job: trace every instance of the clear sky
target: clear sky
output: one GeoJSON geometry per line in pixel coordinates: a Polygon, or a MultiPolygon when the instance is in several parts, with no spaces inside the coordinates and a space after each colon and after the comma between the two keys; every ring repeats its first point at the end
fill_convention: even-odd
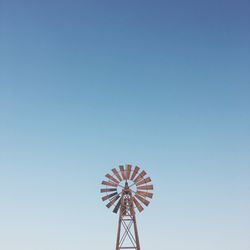
{"type": "Polygon", "coordinates": [[[0,62],[0,248],[4,250],[114,250],[117,226],[117,216],[111,213],[100,200],[99,187],[104,175],[114,166],[127,163],[138,164],[150,174],[155,186],[155,197],[147,210],[138,216],[138,221],[142,250],[250,250],[250,44],[250,2],[241,0],[188,0],[155,1],[141,0],[92,1],[76,0],[2,0],[0,4],[0,27],[1,31],[0,62]]]}

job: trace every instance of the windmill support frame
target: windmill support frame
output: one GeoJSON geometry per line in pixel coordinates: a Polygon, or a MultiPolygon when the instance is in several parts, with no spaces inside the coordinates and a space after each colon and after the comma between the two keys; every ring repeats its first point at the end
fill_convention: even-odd
{"type": "Polygon", "coordinates": [[[138,231],[135,212],[132,197],[131,192],[129,188],[127,189],[125,188],[121,197],[121,204],[118,223],[118,228],[116,246],[116,250],[127,249],[131,249],[140,250],[140,245],[138,231]]]}

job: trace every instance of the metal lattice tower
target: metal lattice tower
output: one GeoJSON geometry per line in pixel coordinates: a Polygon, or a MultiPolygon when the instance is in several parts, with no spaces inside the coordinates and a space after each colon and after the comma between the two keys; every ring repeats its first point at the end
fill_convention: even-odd
{"type": "Polygon", "coordinates": [[[136,165],[133,169],[131,165],[127,164],[125,168],[121,165],[118,170],[116,168],[112,169],[112,174],[106,174],[105,176],[107,180],[102,181],[102,185],[106,185],[106,188],[101,189],[101,193],[106,193],[106,195],[102,197],[102,201],[107,201],[109,202],[105,205],[109,208],[114,205],[113,213],[119,213],[118,228],[116,246],[116,250],[127,249],[133,249],[140,250],[140,245],[137,224],[136,219],[135,206],[140,213],[144,210],[143,205],[148,206],[150,202],[149,199],[152,199],[153,194],[148,191],[153,189],[153,185],[149,183],[151,182],[151,177],[146,177],[147,173],[144,171],[140,172],[140,168],[136,165]]]}

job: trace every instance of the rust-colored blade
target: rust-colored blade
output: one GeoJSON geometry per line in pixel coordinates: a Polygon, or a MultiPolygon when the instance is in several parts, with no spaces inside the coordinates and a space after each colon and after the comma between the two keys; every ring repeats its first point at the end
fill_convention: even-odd
{"type": "Polygon", "coordinates": [[[118,194],[116,193],[118,192],[114,192],[114,193],[106,195],[107,196],[102,197],[103,202],[104,201],[118,194]]]}
{"type": "Polygon", "coordinates": [[[117,187],[118,185],[117,184],[112,182],[102,181],[102,183],[103,185],[117,187]]]}
{"type": "Polygon", "coordinates": [[[152,198],[153,197],[153,193],[151,193],[140,191],[135,192],[140,195],[145,197],[152,198]]]}
{"type": "Polygon", "coordinates": [[[128,181],[130,179],[131,171],[132,166],[128,164],[126,166],[126,174],[128,181]]]}
{"type": "Polygon", "coordinates": [[[121,197],[120,199],[116,205],[113,211],[115,213],[117,213],[120,207],[121,203],[121,197]]]}
{"type": "Polygon", "coordinates": [[[135,178],[134,182],[136,183],[142,180],[143,178],[147,173],[144,171],[143,171],[135,178]]]}
{"type": "Polygon", "coordinates": [[[121,174],[124,180],[128,179],[126,177],[126,176],[124,168],[124,166],[122,165],[119,166],[121,174]]]}
{"type": "Polygon", "coordinates": [[[113,182],[117,184],[119,184],[119,181],[109,174],[104,175],[113,182]]]}
{"type": "Polygon", "coordinates": [[[138,186],[145,184],[149,182],[151,182],[151,178],[149,177],[147,177],[147,178],[140,181],[135,184],[138,186]]]}
{"type": "Polygon", "coordinates": [[[153,185],[148,185],[144,186],[140,186],[136,188],[139,190],[153,190],[153,185]]]}
{"type": "Polygon", "coordinates": [[[111,188],[107,189],[101,189],[100,192],[102,193],[107,192],[116,191],[118,189],[114,188],[111,188]]]}
{"type": "Polygon", "coordinates": [[[133,180],[139,171],[141,169],[137,166],[136,166],[132,174],[131,179],[132,180],[133,180]]]}
{"type": "Polygon", "coordinates": [[[137,194],[135,194],[135,197],[139,200],[145,205],[148,206],[150,202],[137,194]]]}
{"type": "Polygon", "coordinates": [[[119,199],[120,196],[118,195],[114,197],[113,197],[111,201],[105,206],[109,208],[119,199]]]}
{"type": "Polygon", "coordinates": [[[140,204],[136,199],[137,198],[133,197],[133,201],[135,205],[139,211],[140,212],[142,212],[144,210],[142,206],[140,204]]]}
{"type": "Polygon", "coordinates": [[[112,171],[118,179],[120,181],[122,181],[122,179],[120,175],[116,169],[114,169],[116,168],[112,169],[112,171]]]}

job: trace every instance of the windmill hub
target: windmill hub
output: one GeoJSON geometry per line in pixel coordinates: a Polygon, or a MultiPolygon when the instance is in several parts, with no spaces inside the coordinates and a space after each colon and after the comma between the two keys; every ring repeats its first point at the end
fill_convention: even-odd
{"type": "Polygon", "coordinates": [[[126,194],[131,194],[131,190],[130,190],[127,180],[125,183],[125,188],[124,186],[123,192],[126,194]]]}
{"type": "Polygon", "coordinates": [[[127,181],[128,188],[129,188],[132,193],[136,193],[137,191],[136,185],[134,185],[134,182],[130,180],[126,180],[122,180],[119,184],[117,188],[117,192],[118,194],[123,192],[125,190],[126,186],[126,181],[127,181]]]}
{"type": "Polygon", "coordinates": [[[106,187],[101,189],[101,193],[107,193],[102,198],[103,201],[107,201],[109,202],[105,205],[109,208],[114,205],[113,213],[119,213],[118,229],[116,245],[116,250],[127,249],[133,249],[140,250],[140,246],[137,226],[136,219],[135,206],[140,213],[144,210],[143,205],[148,206],[154,194],[148,191],[153,190],[153,185],[149,183],[151,182],[151,177],[146,177],[147,173],[144,171],[140,171],[139,167],[132,168],[132,165],[127,164],[125,169],[123,165],[120,165],[118,171],[116,168],[112,169],[112,174],[107,174],[104,176],[108,179],[101,182],[106,187]]]}

